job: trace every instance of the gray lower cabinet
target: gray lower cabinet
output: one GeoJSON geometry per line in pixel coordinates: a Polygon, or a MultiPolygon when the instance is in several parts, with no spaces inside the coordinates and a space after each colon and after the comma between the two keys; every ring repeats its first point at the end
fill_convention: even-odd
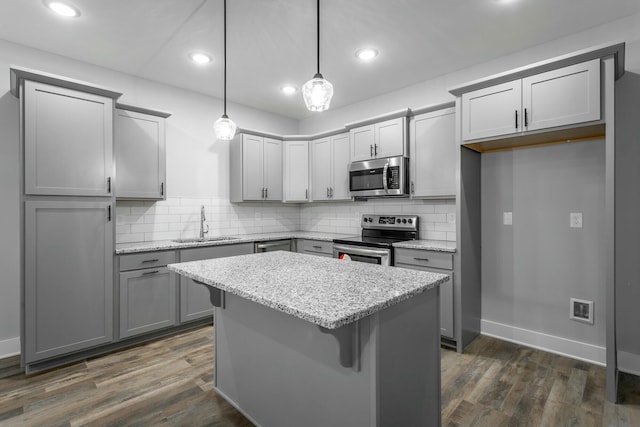
{"type": "Polygon", "coordinates": [[[451,278],[440,286],[440,320],[441,336],[454,340],[456,339],[454,329],[454,289],[453,254],[444,252],[431,251],[415,249],[396,248],[394,252],[395,260],[394,266],[429,271],[442,274],[448,274],[451,278]]]}
{"type": "MultiPolygon", "coordinates": [[[[206,286],[195,282],[190,279],[180,275],[180,322],[186,322],[213,315],[213,306],[210,301],[209,292],[206,286]]],[[[217,258],[239,255],[250,254],[254,252],[254,248],[253,243],[244,243],[240,244],[213,246],[180,250],[180,262],[197,261],[206,259],[217,258]]]]}
{"type": "Polygon", "coordinates": [[[26,200],[25,205],[24,312],[24,362],[27,366],[35,362],[111,342],[113,338],[113,232],[111,219],[111,203],[104,201],[64,201],[26,200]]]}
{"type": "Polygon", "coordinates": [[[297,252],[320,256],[329,257],[333,257],[333,241],[326,241],[303,239],[298,239],[297,242],[297,252]]]}
{"type": "Polygon", "coordinates": [[[177,324],[177,302],[176,275],[167,269],[166,265],[175,261],[175,251],[164,251],[127,255],[120,256],[119,293],[119,338],[126,338],[155,330],[173,326],[177,324]]]}

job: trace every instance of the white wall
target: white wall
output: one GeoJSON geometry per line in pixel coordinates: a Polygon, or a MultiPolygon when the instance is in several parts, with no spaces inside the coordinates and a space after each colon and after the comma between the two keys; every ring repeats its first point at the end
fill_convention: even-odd
{"type": "MultiPolygon", "coordinates": [[[[19,294],[19,163],[18,154],[19,140],[18,123],[19,101],[10,94],[9,64],[27,67],[90,82],[115,89],[125,94],[118,101],[171,111],[173,115],[167,121],[167,195],[172,198],[228,198],[229,142],[216,142],[213,132],[213,122],[223,113],[221,100],[177,88],[149,81],[114,71],[12,43],[0,40],[0,201],[0,288],[0,357],[16,352],[19,348],[20,299],[19,294]]],[[[240,125],[280,134],[296,134],[298,129],[298,121],[230,103],[228,110],[230,117],[240,125]]]]}

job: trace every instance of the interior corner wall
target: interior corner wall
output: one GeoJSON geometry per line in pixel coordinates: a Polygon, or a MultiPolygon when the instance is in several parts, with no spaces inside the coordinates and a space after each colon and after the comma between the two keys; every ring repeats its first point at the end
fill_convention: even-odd
{"type": "MultiPolygon", "coordinates": [[[[139,78],[115,71],[6,41],[0,39],[0,201],[0,273],[0,358],[18,352],[20,331],[19,234],[19,101],[10,92],[10,65],[17,65],[93,83],[123,92],[120,102],[155,108],[172,112],[166,123],[167,185],[167,196],[173,198],[229,198],[229,142],[216,141],[213,131],[213,123],[222,113],[222,100],[208,96],[139,78]]],[[[229,115],[241,126],[281,134],[296,134],[299,121],[231,103],[228,105],[229,115]]]]}
{"type": "Polygon", "coordinates": [[[640,301],[640,231],[638,220],[640,209],[640,192],[638,188],[640,181],[640,133],[638,129],[638,121],[640,117],[640,74],[627,71],[616,83],[615,98],[616,105],[615,178],[616,261],[615,265],[616,285],[616,333],[619,370],[640,375],[640,312],[638,308],[640,301]]]}
{"type": "MultiPolygon", "coordinates": [[[[572,350],[556,351],[604,364],[605,329],[605,280],[606,272],[604,239],[605,167],[604,139],[483,154],[481,172],[482,262],[482,313],[483,329],[509,331],[503,338],[514,337],[525,331],[530,336],[538,335],[566,344],[581,343],[601,349],[595,358],[582,354],[579,346],[572,350]],[[594,302],[594,325],[570,319],[570,301],[571,297],[594,302]],[[583,214],[583,228],[570,228],[570,215],[573,211],[583,214]],[[512,212],[512,225],[504,224],[504,212],[512,212]]],[[[536,344],[520,338],[526,344],[536,344]]],[[[549,350],[555,350],[549,343],[549,350]]]]}

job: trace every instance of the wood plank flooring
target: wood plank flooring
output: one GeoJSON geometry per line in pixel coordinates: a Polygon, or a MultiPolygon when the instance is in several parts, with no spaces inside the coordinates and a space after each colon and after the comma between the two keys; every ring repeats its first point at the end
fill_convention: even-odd
{"type": "MultiPolygon", "coordinates": [[[[199,329],[27,378],[17,366],[17,357],[0,361],[0,426],[243,426],[253,425],[212,390],[212,327],[208,326],[199,329]]],[[[442,392],[443,426],[460,427],[483,426],[491,427],[506,426],[640,426],[640,378],[622,375],[619,389],[622,404],[616,405],[606,402],[604,397],[605,375],[604,368],[487,337],[478,337],[462,355],[446,349],[442,349],[442,392]]]]}

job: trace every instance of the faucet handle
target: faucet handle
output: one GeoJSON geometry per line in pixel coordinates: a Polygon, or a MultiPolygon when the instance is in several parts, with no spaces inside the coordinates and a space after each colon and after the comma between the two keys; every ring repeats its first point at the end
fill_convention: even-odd
{"type": "Polygon", "coordinates": [[[208,234],[209,232],[209,226],[210,225],[206,224],[206,231],[203,231],[203,234],[208,234]]]}

